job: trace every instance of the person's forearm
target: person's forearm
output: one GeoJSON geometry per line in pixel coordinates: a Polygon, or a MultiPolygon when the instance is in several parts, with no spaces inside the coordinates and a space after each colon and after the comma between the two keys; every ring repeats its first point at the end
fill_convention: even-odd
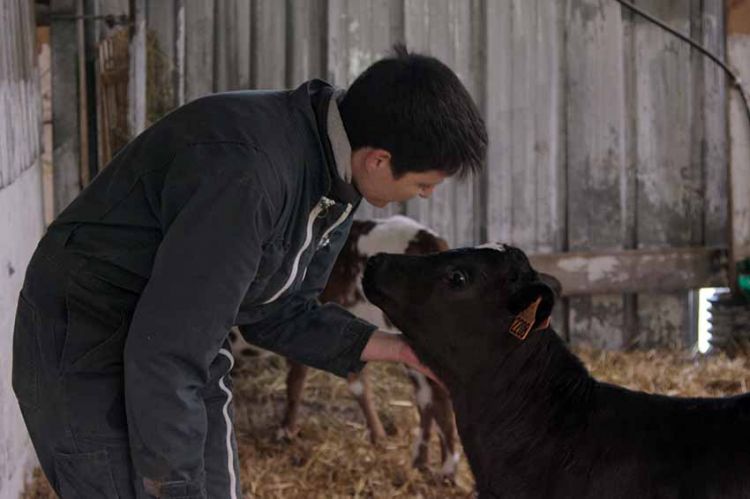
{"type": "Polygon", "coordinates": [[[303,296],[291,295],[267,306],[271,309],[262,321],[240,324],[239,328],[246,341],[308,366],[318,368],[344,378],[353,372],[359,372],[365,364],[360,359],[364,348],[376,327],[356,317],[341,307],[331,303],[321,306],[314,300],[303,296]]]}
{"type": "Polygon", "coordinates": [[[404,339],[402,335],[391,334],[378,330],[373,332],[368,342],[362,351],[360,359],[365,362],[370,361],[380,361],[401,362],[421,372],[442,386],[445,387],[441,380],[427,367],[421,363],[409,345],[404,339]]]}
{"type": "Polygon", "coordinates": [[[373,333],[361,354],[361,360],[365,362],[372,361],[380,361],[407,362],[407,359],[403,352],[408,346],[401,336],[377,330],[373,333]]]}

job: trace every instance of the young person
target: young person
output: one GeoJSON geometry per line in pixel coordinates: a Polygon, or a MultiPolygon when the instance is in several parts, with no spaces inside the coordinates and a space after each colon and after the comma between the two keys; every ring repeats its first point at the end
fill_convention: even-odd
{"type": "Polygon", "coordinates": [[[423,369],[407,344],[333,305],[320,306],[316,300],[347,236],[354,213],[362,198],[377,206],[430,195],[445,177],[477,171],[483,164],[487,142],[486,128],[474,103],[454,73],[440,61],[397,47],[395,55],[372,64],[344,93],[317,79],[289,91],[243,91],[212,95],[187,104],[163,118],[126,146],[50,227],[33,256],[19,301],[14,338],[13,385],[43,470],[61,498],[158,497],[240,497],[238,461],[232,423],[230,371],[233,361],[226,342],[230,327],[238,324],[246,340],[301,362],[343,376],[359,370],[368,360],[401,361],[423,369]]]}

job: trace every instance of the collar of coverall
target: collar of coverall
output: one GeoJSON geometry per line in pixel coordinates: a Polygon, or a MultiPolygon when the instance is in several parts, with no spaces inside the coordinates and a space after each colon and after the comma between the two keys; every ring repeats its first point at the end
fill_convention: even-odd
{"type": "Polygon", "coordinates": [[[327,131],[338,173],[341,179],[351,184],[352,169],[351,162],[352,149],[338,108],[338,103],[346,92],[342,89],[338,89],[334,91],[329,102],[327,114],[327,131]]]}

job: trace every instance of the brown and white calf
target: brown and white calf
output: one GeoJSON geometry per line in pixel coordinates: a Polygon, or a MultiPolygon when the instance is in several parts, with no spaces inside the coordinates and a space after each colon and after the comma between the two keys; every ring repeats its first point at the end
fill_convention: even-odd
{"type": "MultiPolygon", "coordinates": [[[[377,253],[421,255],[445,251],[450,248],[445,241],[428,228],[407,217],[394,216],[385,219],[354,221],[348,239],[340,253],[326,287],[320,297],[321,303],[334,302],[362,318],[376,325],[382,330],[400,335],[382,311],[366,300],[361,282],[367,258],[377,253]]],[[[455,431],[453,414],[448,393],[423,375],[411,369],[407,369],[408,375],[415,389],[415,396],[420,418],[419,436],[414,446],[413,466],[425,470],[428,460],[428,447],[434,420],[441,443],[442,463],[441,474],[448,478],[454,477],[459,456],[455,449],[455,431]]],[[[280,436],[292,438],[298,433],[298,413],[307,370],[307,366],[288,360],[289,368],[287,376],[287,406],[280,430],[280,436]]],[[[348,382],[350,391],[360,405],[366,420],[372,442],[376,443],[385,438],[386,433],[374,405],[369,380],[365,369],[359,374],[350,375],[348,382]]],[[[246,356],[250,347],[242,340],[239,334],[231,333],[230,339],[235,357],[246,356]]]]}

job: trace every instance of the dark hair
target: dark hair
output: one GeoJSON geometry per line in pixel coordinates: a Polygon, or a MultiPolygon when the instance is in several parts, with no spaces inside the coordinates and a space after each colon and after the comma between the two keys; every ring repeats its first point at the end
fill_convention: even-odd
{"type": "Polygon", "coordinates": [[[393,174],[397,178],[408,172],[418,172],[430,170],[441,170],[451,175],[457,174],[461,177],[479,171],[483,165],[488,141],[485,125],[476,106],[468,92],[452,70],[436,58],[407,52],[405,46],[397,44],[394,48],[395,55],[375,62],[352,83],[340,104],[341,114],[352,148],[373,147],[385,149],[392,155],[393,174]]]}

